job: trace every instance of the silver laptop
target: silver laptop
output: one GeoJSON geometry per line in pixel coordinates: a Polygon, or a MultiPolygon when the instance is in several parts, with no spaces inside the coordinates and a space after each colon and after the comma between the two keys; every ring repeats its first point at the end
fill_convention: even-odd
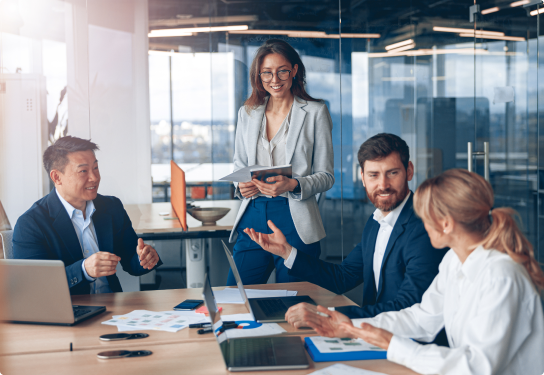
{"type": "Polygon", "coordinates": [[[248,299],[241,279],[232,255],[225,243],[221,241],[223,246],[232,271],[237,283],[238,288],[246,306],[256,321],[261,323],[274,322],[286,322],[285,317],[286,312],[290,307],[303,302],[315,305],[317,304],[308,296],[271,297],[261,298],[254,298],[248,299]]]}
{"type": "Polygon", "coordinates": [[[208,275],[206,273],[203,290],[203,299],[209,313],[213,328],[213,332],[219,345],[226,366],[229,371],[281,370],[296,369],[307,369],[309,365],[301,338],[297,336],[288,336],[280,337],[274,336],[268,337],[228,338],[228,330],[222,330],[223,324],[216,303],[210,283],[208,275]]]}
{"type": "Polygon", "coordinates": [[[5,295],[8,302],[5,306],[5,319],[9,321],[28,323],[66,325],[74,325],[90,317],[105,311],[105,306],[72,306],[64,263],[59,260],[26,260],[0,259],[0,273],[4,274],[5,295]]]}

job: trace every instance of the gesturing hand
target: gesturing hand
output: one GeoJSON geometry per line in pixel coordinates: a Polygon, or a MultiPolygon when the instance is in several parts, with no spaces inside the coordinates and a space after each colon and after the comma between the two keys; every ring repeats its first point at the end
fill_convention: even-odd
{"type": "Polygon", "coordinates": [[[96,253],[85,259],[84,264],[85,269],[87,273],[90,277],[96,278],[115,274],[116,270],[117,263],[122,259],[114,254],[107,252],[100,251],[96,253]]]}
{"type": "Polygon", "coordinates": [[[138,240],[138,245],[136,250],[140,261],[140,265],[145,269],[151,270],[159,261],[159,257],[155,249],[149,245],[145,245],[143,240],[140,237],[138,240]]]}
{"type": "Polygon", "coordinates": [[[254,184],[262,194],[274,197],[276,197],[284,193],[289,191],[293,191],[296,187],[298,183],[296,179],[291,179],[285,176],[277,175],[279,176],[270,177],[265,180],[270,183],[268,183],[261,181],[257,179],[252,180],[254,184]],[[272,184],[271,182],[276,182],[272,184]]]}
{"type": "Polygon", "coordinates": [[[353,326],[351,321],[348,317],[341,313],[336,311],[331,311],[322,306],[317,306],[317,312],[322,314],[307,312],[303,318],[306,326],[313,328],[319,335],[329,337],[339,337],[343,338],[348,337],[352,338],[356,337],[348,328],[353,326]]]}
{"type": "Polygon", "coordinates": [[[277,255],[285,259],[287,259],[291,252],[291,245],[287,242],[285,237],[281,231],[277,228],[271,220],[268,220],[268,225],[272,230],[274,234],[265,234],[258,232],[251,228],[244,229],[244,231],[250,238],[261,246],[265,250],[275,255],[277,255]]]}
{"type": "Polygon", "coordinates": [[[362,339],[368,343],[379,347],[383,349],[387,350],[392,338],[393,334],[390,332],[380,328],[375,327],[368,323],[362,323],[361,328],[357,328],[352,325],[347,325],[346,323],[342,323],[344,329],[353,337],[357,337],[362,339]]]}
{"type": "Polygon", "coordinates": [[[248,182],[240,182],[238,185],[240,192],[244,198],[249,198],[253,196],[258,193],[259,193],[259,190],[252,181],[248,182]]]}

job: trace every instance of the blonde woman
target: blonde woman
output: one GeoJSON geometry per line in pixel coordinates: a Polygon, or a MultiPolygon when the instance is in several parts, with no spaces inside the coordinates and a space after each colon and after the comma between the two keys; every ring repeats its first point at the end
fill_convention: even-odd
{"type": "Polygon", "coordinates": [[[385,312],[373,318],[351,320],[337,312],[331,312],[321,306],[317,309],[331,318],[315,314],[308,316],[309,323],[320,335],[359,338],[387,350],[387,358],[423,374],[505,374],[540,375],[544,373],[544,317],[541,299],[538,292],[544,288],[544,275],[533,254],[532,246],[518,228],[514,219],[516,212],[510,208],[493,208],[493,192],[491,186],[479,175],[460,169],[452,169],[426,181],[417,190],[414,197],[414,209],[421,218],[435,248],[450,247],[439,268],[439,273],[424,295],[421,303],[397,312],[385,312]],[[450,348],[433,345],[421,345],[412,340],[430,341],[445,325],[450,348]]]}

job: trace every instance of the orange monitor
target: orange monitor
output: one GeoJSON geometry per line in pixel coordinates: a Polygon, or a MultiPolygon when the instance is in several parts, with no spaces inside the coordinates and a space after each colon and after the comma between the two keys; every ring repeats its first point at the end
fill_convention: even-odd
{"type": "Polygon", "coordinates": [[[185,174],[183,170],[171,159],[171,204],[173,209],[179,220],[180,224],[184,231],[187,231],[186,204],[186,187],[185,174]]]}

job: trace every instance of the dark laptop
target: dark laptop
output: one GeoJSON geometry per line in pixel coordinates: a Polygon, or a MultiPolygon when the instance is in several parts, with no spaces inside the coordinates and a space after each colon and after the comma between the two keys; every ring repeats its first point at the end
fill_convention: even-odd
{"type": "Polygon", "coordinates": [[[93,316],[106,311],[105,306],[72,306],[64,263],[58,260],[26,260],[0,259],[0,273],[5,274],[6,296],[8,302],[5,307],[5,319],[14,322],[41,324],[68,325],[74,325],[93,316]]]}
{"type": "Polygon", "coordinates": [[[223,246],[238,287],[246,306],[256,321],[261,323],[274,322],[286,322],[285,317],[286,312],[290,307],[303,302],[315,305],[317,304],[308,296],[271,297],[263,298],[254,298],[248,299],[241,279],[238,272],[236,265],[230,251],[224,242],[221,241],[223,246]]]}
{"type": "Polygon", "coordinates": [[[309,365],[303,344],[300,337],[294,336],[279,337],[275,336],[268,337],[228,338],[228,330],[222,331],[223,323],[217,308],[212,289],[210,284],[208,275],[206,273],[203,290],[203,299],[209,313],[213,328],[214,334],[220,347],[223,358],[227,368],[230,371],[282,370],[295,369],[307,369],[309,365]]]}

